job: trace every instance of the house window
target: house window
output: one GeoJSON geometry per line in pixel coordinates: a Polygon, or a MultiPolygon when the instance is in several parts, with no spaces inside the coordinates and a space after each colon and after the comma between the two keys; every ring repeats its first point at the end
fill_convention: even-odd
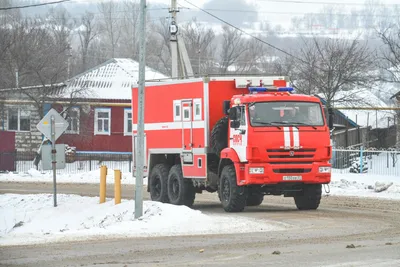
{"type": "Polygon", "coordinates": [[[80,111],[78,107],[73,107],[68,110],[66,121],[67,120],[69,124],[69,125],[65,132],[68,134],[79,134],[80,118],[80,111]]]}
{"type": "Polygon", "coordinates": [[[181,121],[181,101],[179,100],[174,100],[173,103],[173,107],[174,121],[181,121]]]}
{"type": "Polygon", "coordinates": [[[15,131],[30,131],[30,111],[24,110],[20,108],[10,108],[8,111],[8,130],[15,131]]]}
{"type": "Polygon", "coordinates": [[[130,109],[125,109],[124,112],[124,135],[132,135],[132,110],[130,109]]]}
{"type": "Polygon", "coordinates": [[[194,107],[193,105],[194,111],[193,109],[194,115],[194,120],[201,120],[201,99],[194,99],[194,107]]]}
{"type": "Polygon", "coordinates": [[[96,109],[95,110],[95,120],[94,127],[95,127],[94,131],[95,135],[110,135],[111,133],[111,109],[109,108],[98,108],[96,109]]]}

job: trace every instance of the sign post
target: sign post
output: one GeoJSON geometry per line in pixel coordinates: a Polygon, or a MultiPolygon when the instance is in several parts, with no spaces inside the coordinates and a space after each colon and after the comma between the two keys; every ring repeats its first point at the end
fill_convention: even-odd
{"type": "MultiPolygon", "coordinates": [[[[56,155],[56,141],[68,127],[69,123],[55,110],[51,109],[43,118],[37,125],[37,128],[45,137],[51,141],[51,153],[53,176],[53,185],[54,203],[54,207],[58,206],[57,205],[56,188],[56,171],[57,167],[56,162],[57,164],[56,155]]],[[[63,150],[62,153],[66,153],[63,150]]],[[[43,156],[42,159],[43,162],[43,156]]]]}

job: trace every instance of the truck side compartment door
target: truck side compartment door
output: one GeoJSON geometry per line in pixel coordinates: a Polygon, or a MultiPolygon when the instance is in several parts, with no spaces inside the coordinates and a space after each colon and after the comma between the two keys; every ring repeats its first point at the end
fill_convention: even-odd
{"type": "Polygon", "coordinates": [[[193,125],[192,116],[193,118],[192,109],[193,104],[192,100],[182,100],[181,104],[182,106],[182,147],[184,152],[192,152],[193,140],[193,125]]]}

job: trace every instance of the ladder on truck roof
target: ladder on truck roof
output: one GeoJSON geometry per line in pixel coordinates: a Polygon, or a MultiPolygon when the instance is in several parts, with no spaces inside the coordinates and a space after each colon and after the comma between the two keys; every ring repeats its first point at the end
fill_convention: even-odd
{"type": "Polygon", "coordinates": [[[278,80],[280,84],[282,80],[282,85],[286,86],[288,82],[287,77],[285,76],[261,76],[259,77],[240,77],[235,79],[235,82],[236,88],[246,88],[252,86],[256,87],[259,86],[271,86],[275,85],[278,80]]]}

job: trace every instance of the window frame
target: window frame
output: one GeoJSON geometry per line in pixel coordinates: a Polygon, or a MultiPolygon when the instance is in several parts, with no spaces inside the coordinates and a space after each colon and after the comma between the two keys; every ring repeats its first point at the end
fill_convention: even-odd
{"type": "MultiPolygon", "coordinates": [[[[80,108],[76,106],[69,108],[68,112],[71,111],[77,111],[77,129],[76,131],[72,130],[70,130],[66,129],[65,134],[79,134],[80,132],[80,108]]],[[[72,116],[71,119],[72,121],[72,116]]],[[[67,120],[68,122],[68,119],[67,120]]]]}
{"type": "Polygon", "coordinates": [[[133,128],[133,113],[131,108],[125,108],[124,111],[124,136],[132,136],[133,128]],[[131,118],[130,119],[132,127],[132,131],[128,131],[128,127],[129,123],[128,120],[129,120],[128,116],[129,112],[131,114],[131,118]]]}
{"type": "Polygon", "coordinates": [[[18,107],[8,107],[7,110],[7,129],[8,131],[21,132],[30,132],[31,130],[31,111],[29,110],[26,111],[28,113],[29,121],[29,130],[21,130],[21,111],[25,111],[26,110],[22,110],[22,108],[18,107]],[[12,109],[17,110],[17,129],[10,129],[10,110],[14,110],[12,109]]]}
{"type": "Polygon", "coordinates": [[[192,115],[193,117],[193,121],[197,121],[202,120],[202,102],[201,100],[203,99],[198,98],[193,100],[193,111],[192,115]],[[196,106],[199,106],[199,109],[200,113],[198,114],[196,114],[196,106]]]}
{"type": "Polygon", "coordinates": [[[182,121],[187,122],[192,120],[192,107],[190,106],[190,102],[188,106],[183,106],[182,109],[182,121]],[[187,109],[189,117],[187,118],[185,118],[185,112],[187,109]]]}
{"type": "MultiPolygon", "coordinates": [[[[106,108],[102,107],[104,108],[95,108],[94,119],[94,135],[111,135],[111,108],[106,108]],[[107,132],[102,132],[98,131],[98,113],[101,113],[99,112],[104,112],[108,113],[109,117],[108,118],[108,127],[109,131],[107,132]]],[[[104,129],[104,126],[103,127],[104,129]]]]}
{"type": "Polygon", "coordinates": [[[173,100],[173,113],[174,121],[182,121],[182,107],[181,100],[173,100]],[[178,107],[179,114],[176,113],[178,107]]]}

